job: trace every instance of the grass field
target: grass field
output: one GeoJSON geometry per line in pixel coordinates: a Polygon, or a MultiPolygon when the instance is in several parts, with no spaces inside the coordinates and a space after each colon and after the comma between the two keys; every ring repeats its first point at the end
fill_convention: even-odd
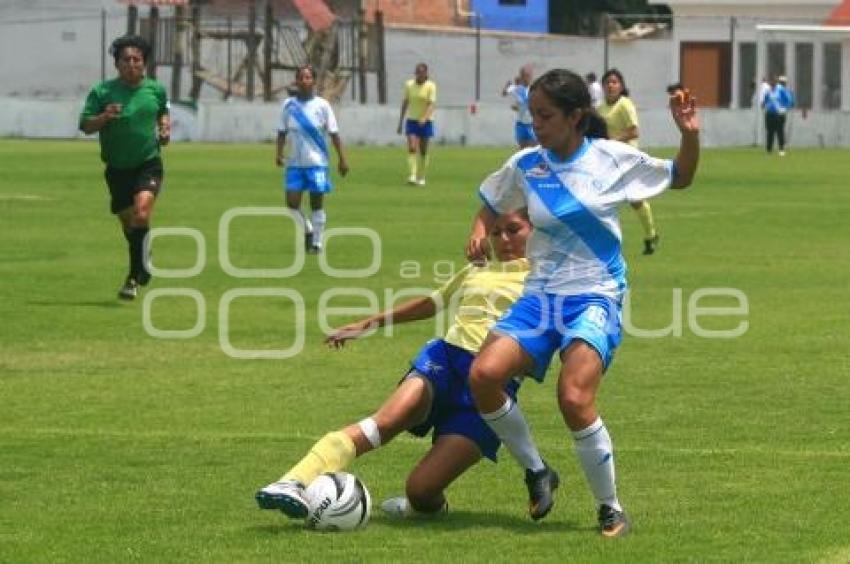
{"type": "MultiPolygon", "coordinates": [[[[382,240],[380,270],[368,278],[332,278],[309,255],[299,274],[286,279],[234,278],[220,267],[218,227],[222,214],[233,207],[281,205],[282,198],[271,145],[174,145],[166,152],[167,185],[157,207],[154,226],[196,228],[205,240],[205,269],[190,279],[155,279],[149,289],[196,289],[204,299],[205,322],[199,336],[186,339],[154,339],[143,330],[143,302],[119,303],[114,295],[125,274],[125,244],[109,211],[95,143],[2,140],[0,152],[0,562],[9,562],[582,562],[850,562],[850,360],[849,160],[846,152],[796,150],[781,160],[756,149],[706,150],[694,188],[660,198],[653,205],[663,238],[659,254],[643,258],[637,218],[626,208],[622,215],[632,288],[632,324],[645,329],[666,327],[673,318],[673,297],[681,288],[682,335],[651,339],[627,336],[601,390],[600,405],[616,444],[620,495],[635,523],[633,536],[608,543],[594,534],[595,509],[554,402],[554,378],[526,384],[520,398],[544,454],[565,478],[553,513],[542,523],[529,522],[520,470],[504,453],[500,464],[481,463],[449,489],[452,513],[438,522],[394,522],[377,513],[365,530],[350,534],[314,534],[254,504],[254,490],[276,478],[325,432],[367,415],[392,390],[410,358],[435,330],[429,323],[400,327],[392,339],[376,336],[333,353],[322,346],[318,316],[320,296],[333,287],[368,289],[384,307],[384,290],[431,287],[449,259],[459,268],[478,182],[507,156],[509,150],[436,148],[428,188],[405,187],[403,152],[397,148],[351,148],[351,172],[328,202],[329,227],[371,227],[382,240]],[[220,299],[228,289],[285,288],[304,298],[306,340],[302,352],[286,360],[243,360],[226,356],[219,344],[220,299]],[[749,313],[697,318],[697,332],[687,321],[695,306],[735,306],[729,298],[690,299],[700,288],[734,288],[746,295],[749,313]],[[733,329],[744,320],[749,330],[734,340],[699,336],[699,329],[733,329]]],[[[293,342],[294,306],[284,298],[238,298],[229,305],[229,341],[239,349],[288,348],[293,342]]],[[[240,268],[281,268],[293,262],[293,229],[279,217],[239,217],[232,221],[228,257],[240,268]]],[[[407,472],[429,444],[406,436],[351,467],[369,487],[376,502],[401,492],[407,472]]],[[[189,330],[197,323],[196,303],[185,296],[161,296],[151,304],[151,323],[161,330],[189,330]]],[[[159,268],[186,269],[196,261],[195,245],[189,237],[163,236],[156,241],[154,262],[159,268]]],[[[371,253],[365,238],[337,237],[329,243],[326,259],[335,268],[366,267],[371,253]]]]}

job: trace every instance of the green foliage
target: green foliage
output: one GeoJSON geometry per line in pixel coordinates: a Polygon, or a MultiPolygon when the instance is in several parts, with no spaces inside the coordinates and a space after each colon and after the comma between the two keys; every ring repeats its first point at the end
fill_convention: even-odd
{"type": "Polygon", "coordinates": [[[666,17],[671,13],[668,6],[661,4],[651,3],[647,0],[561,0],[549,2],[549,10],[550,32],[572,35],[599,36],[607,26],[606,18],[610,17],[625,27],[644,21],[657,21],[659,16],[666,17]]]}
{"type": "MultiPolygon", "coordinates": [[[[620,494],[636,525],[632,537],[609,543],[594,534],[595,510],[554,400],[555,376],[525,385],[520,397],[543,452],[565,479],[552,514],[542,523],[529,522],[521,472],[504,452],[500,464],[481,463],[448,490],[452,513],[438,522],[394,522],[376,512],[366,530],[351,534],[315,534],[253,503],[254,490],[275,479],[324,433],[371,413],[394,387],[412,356],[435,329],[428,322],[396,328],[393,339],[377,335],[334,352],[323,347],[316,313],[322,291],[339,286],[383,290],[434,286],[434,263],[449,259],[459,266],[480,180],[506,158],[510,150],[434,147],[428,188],[405,187],[404,152],[399,148],[351,148],[351,173],[328,200],[329,227],[368,226],[381,233],[382,268],[371,278],[335,280],[321,273],[315,256],[292,279],[232,279],[219,266],[218,222],[230,207],[281,205],[280,180],[270,145],[177,144],[166,149],[166,184],[155,213],[155,226],[197,228],[206,240],[206,268],[195,279],[155,279],[149,289],[194,288],[205,298],[206,328],[198,337],[182,341],[151,338],[142,328],[142,301],[120,304],[114,297],[126,267],[124,240],[109,212],[96,149],[94,143],[0,140],[0,515],[0,562],[518,562],[844,562],[850,553],[847,392],[850,304],[847,294],[850,195],[845,150],[795,150],[782,160],[755,149],[705,150],[696,186],[652,202],[662,239],[657,255],[642,257],[639,222],[627,207],[622,213],[636,327],[659,328],[670,324],[673,292],[680,287],[685,305],[696,290],[708,287],[737,287],[749,298],[749,315],[700,319],[706,328],[724,329],[747,319],[750,329],[739,339],[702,339],[685,324],[682,336],[647,340],[627,335],[600,393],[600,408],[615,440],[620,494]],[[222,353],[218,340],[219,300],[228,289],[291,288],[304,297],[308,335],[303,353],[287,360],[236,360],[222,353]],[[403,261],[419,261],[419,276],[402,277],[403,261]]],[[[294,234],[283,219],[239,218],[232,225],[231,258],[239,267],[281,267],[292,261],[294,234]]],[[[231,339],[240,347],[273,348],[291,343],[292,307],[273,298],[232,302],[231,339]]],[[[403,491],[405,475],[428,448],[428,442],[404,436],[350,468],[367,483],[376,502],[403,491]]],[[[187,329],[195,323],[195,305],[185,297],[160,297],[152,305],[152,321],[162,329],[187,329]]],[[[186,268],[194,262],[195,248],[190,240],[164,236],[156,241],[154,262],[162,268],[186,268]]],[[[365,266],[367,246],[352,237],[330,242],[326,258],[336,268],[365,266]]]]}

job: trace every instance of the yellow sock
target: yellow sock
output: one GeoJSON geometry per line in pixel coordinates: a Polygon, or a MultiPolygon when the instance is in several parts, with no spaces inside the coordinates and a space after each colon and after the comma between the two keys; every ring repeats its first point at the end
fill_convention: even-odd
{"type": "Polygon", "coordinates": [[[643,201],[641,206],[635,210],[644,229],[645,239],[651,239],[655,237],[656,233],[652,211],[651,207],[648,201],[643,201]]]}
{"type": "Polygon", "coordinates": [[[343,432],[338,431],[327,434],[313,445],[307,455],[303,458],[283,476],[280,480],[296,480],[307,486],[321,474],[327,472],[334,472],[346,468],[356,457],[356,447],[351,438],[343,432]]]}
{"type": "Polygon", "coordinates": [[[424,178],[427,170],[430,159],[429,154],[424,155],[424,156],[420,154],[418,158],[418,166],[419,174],[418,178],[424,178]]]}
{"type": "Polygon", "coordinates": [[[410,177],[415,178],[417,177],[417,157],[415,153],[408,153],[408,163],[409,173],[410,177]]]}

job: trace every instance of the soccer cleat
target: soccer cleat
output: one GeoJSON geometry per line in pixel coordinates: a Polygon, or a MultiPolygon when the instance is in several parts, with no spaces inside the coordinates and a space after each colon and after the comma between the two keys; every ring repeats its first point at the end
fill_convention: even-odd
{"type": "Polygon", "coordinates": [[[381,503],[381,510],[388,515],[395,518],[421,518],[436,517],[448,513],[448,504],[446,501],[441,508],[435,512],[420,512],[412,508],[408,500],[405,496],[400,496],[387,499],[381,503]]]}
{"type": "Polygon", "coordinates": [[[423,178],[416,180],[416,184],[421,187],[424,187],[426,184],[426,182],[424,178],[423,178]]]}
{"type": "Polygon", "coordinates": [[[410,175],[407,180],[407,184],[411,185],[415,185],[417,184],[417,180],[415,175],[410,175]]]}
{"type": "Polygon", "coordinates": [[[650,238],[644,240],[644,248],[643,255],[652,255],[656,250],[659,244],[660,237],[656,233],[656,235],[650,238]]]}
{"type": "Polygon", "coordinates": [[[310,254],[316,255],[321,254],[322,250],[322,246],[318,244],[313,244],[307,249],[307,253],[310,254]]]}
{"type": "Polygon", "coordinates": [[[129,276],[128,276],[125,282],[119,290],[118,293],[118,298],[125,300],[130,301],[134,300],[138,295],[139,291],[139,285],[135,279],[129,276]]]}
{"type": "Polygon", "coordinates": [[[310,251],[310,250],[313,246],[313,235],[312,231],[308,231],[310,232],[305,232],[304,236],[304,240],[305,250],[310,251]]]}
{"type": "Polygon", "coordinates": [[[147,286],[151,279],[151,273],[147,269],[143,269],[137,273],[135,277],[137,281],[140,286],[147,286]]]}
{"type": "Polygon", "coordinates": [[[780,157],[784,157],[786,154],[787,153],[783,150],[780,150],[778,153],[778,154],[780,157]]]}
{"type": "Polygon", "coordinates": [[[305,518],[308,513],[308,505],[305,495],[305,488],[300,482],[293,480],[283,480],[268,485],[258,491],[255,496],[258,506],[262,509],[277,509],[281,511],[290,518],[305,518]]]}
{"type": "Polygon", "coordinates": [[[529,494],[529,515],[534,520],[540,520],[548,514],[554,505],[554,492],[559,486],[559,477],[557,473],[546,464],[543,470],[534,472],[526,468],[525,481],[529,494]]]}
{"type": "Polygon", "coordinates": [[[615,538],[624,536],[628,534],[631,528],[631,524],[628,518],[624,512],[603,504],[599,507],[598,518],[601,535],[608,538],[615,538]]]}

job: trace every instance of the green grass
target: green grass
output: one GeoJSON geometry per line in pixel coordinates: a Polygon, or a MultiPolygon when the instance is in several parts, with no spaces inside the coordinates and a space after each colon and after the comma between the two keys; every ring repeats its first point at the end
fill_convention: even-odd
{"type": "MultiPolygon", "coordinates": [[[[527,520],[521,473],[509,458],[476,467],[449,489],[452,513],[440,522],[393,522],[376,513],[367,529],[351,534],[316,534],[254,505],[254,489],[276,478],[324,433],[366,415],[391,391],[410,358],[435,329],[428,323],[397,328],[395,338],[372,337],[334,353],[323,348],[317,314],[320,294],[333,287],[368,288],[384,303],[383,290],[434,286],[434,264],[450,259],[458,267],[480,180],[509,154],[507,150],[435,148],[428,188],[406,188],[403,153],[398,148],[351,148],[351,173],[328,201],[329,227],[369,226],[382,236],[381,271],[365,279],[334,280],[321,272],[315,257],[308,257],[302,272],[289,279],[231,278],[219,267],[218,221],[233,207],[281,205],[282,197],[271,145],[183,145],[166,149],[167,184],[156,210],[154,225],[199,229],[206,241],[206,268],[194,279],[156,279],[150,288],[195,288],[205,299],[206,325],[199,337],[183,340],[152,339],[142,328],[142,300],[124,304],[113,298],[125,272],[125,244],[109,211],[96,148],[93,143],[0,141],[0,494],[0,562],[317,562],[847,562],[850,558],[850,433],[848,425],[850,227],[847,152],[794,150],[783,160],[752,149],[705,151],[697,183],[688,191],[666,195],[652,203],[663,238],[660,253],[642,258],[637,218],[626,208],[622,215],[631,280],[634,326],[657,329],[670,323],[673,289],[683,290],[683,336],[654,339],[626,338],[600,392],[600,405],[616,444],[620,494],[635,523],[634,534],[621,542],[605,542],[593,533],[595,511],[554,400],[555,377],[524,387],[521,399],[542,451],[565,478],[554,512],[541,524],[527,520]],[[286,360],[237,360],[224,355],[218,343],[219,299],[234,288],[290,288],[304,297],[307,338],[303,353],[286,360]],[[749,315],[699,319],[705,329],[729,329],[746,319],[750,329],[738,339],[704,339],[688,328],[688,298],[702,287],[736,287],[748,297],[749,315]],[[418,276],[404,260],[420,263],[418,276]]],[[[230,339],[237,348],[286,348],[292,341],[293,307],[280,298],[242,299],[230,304],[230,339]]],[[[292,261],[292,229],[280,219],[241,217],[232,222],[229,246],[232,263],[243,268],[283,267],[292,261]]],[[[378,501],[402,491],[404,477],[429,444],[405,436],[352,466],[378,501]]],[[[186,297],[161,297],[152,304],[152,321],[158,329],[187,330],[195,324],[195,304],[186,297]]],[[[194,263],[195,245],[187,238],[163,237],[156,242],[155,263],[162,268],[187,268],[194,263]]],[[[331,242],[326,259],[336,268],[365,267],[369,248],[365,240],[348,237],[331,242]]],[[[729,299],[706,298],[700,305],[731,306],[729,299]]]]}

